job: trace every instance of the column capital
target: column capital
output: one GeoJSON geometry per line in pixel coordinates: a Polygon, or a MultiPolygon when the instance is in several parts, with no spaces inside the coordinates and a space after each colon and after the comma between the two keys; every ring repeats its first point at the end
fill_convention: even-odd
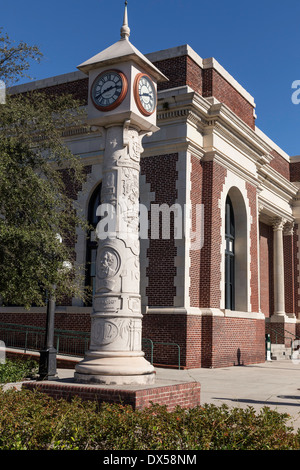
{"type": "Polygon", "coordinates": [[[293,221],[291,222],[287,222],[284,227],[284,235],[288,235],[292,236],[294,232],[294,223],[293,221]]]}
{"type": "Polygon", "coordinates": [[[286,219],[285,219],[281,217],[275,217],[272,221],[273,230],[275,231],[280,230],[278,231],[283,231],[283,229],[286,223],[286,219]]]}
{"type": "Polygon", "coordinates": [[[264,208],[263,204],[261,203],[259,203],[258,206],[258,214],[262,213],[264,208]]]}

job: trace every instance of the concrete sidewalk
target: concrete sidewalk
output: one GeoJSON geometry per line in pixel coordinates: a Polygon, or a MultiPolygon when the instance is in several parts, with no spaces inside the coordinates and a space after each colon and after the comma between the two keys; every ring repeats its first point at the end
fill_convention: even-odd
{"type": "MultiPolygon", "coordinates": [[[[198,381],[201,385],[201,404],[210,403],[219,406],[224,403],[231,407],[246,407],[250,406],[259,411],[262,407],[266,406],[281,413],[288,413],[291,417],[289,423],[296,429],[300,428],[300,364],[287,359],[282,361],[269,361],[261,364],[214,369],[200,369],[178,370],[163,368],[156,368],[157,384],[169,384],[190,381],[198,381]]],[[[58,380],[71,381],[75,370],[58,369],[58,380]]]]}
{"type": "Polygon", "coordinates": [[[200,382],[201,386],[201,404],[208,403],[217,405],[226,404],[231,407],[240,407],[245,408],[250,406],[259,411],[262,407],[266,406],[281,413],[288,413],[291,417],[289,423],[296,429],[300,428],[300,364],[296,363],[291,360],[286,359],[281,361],[269,361],[262,364],[215,369],[193,369],[180,371],[161,369],[157,369],[157,377],[163,376],[171,380],[194,380],[200,382]]]}

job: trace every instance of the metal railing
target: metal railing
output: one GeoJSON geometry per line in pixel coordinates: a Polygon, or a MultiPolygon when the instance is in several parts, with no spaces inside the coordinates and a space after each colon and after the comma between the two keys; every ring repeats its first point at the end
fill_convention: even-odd
{"type": "MultiPolygon", "coordinates": [[[[28,350],[39,351],[44,347],[45,339],[45,328],[41,327],[15,324],[0,322],[0,339],[5,343],[6,347],[12,348],[21,349],[26,353],[28,350]]],[[[77,356],[83,356],[88,348],[90,334],[86,332],[72,331],[68,330],[56,329],[54,331],[54,345],[58,354],[77,356]]]]}
{"type": "Polygon", "coordinates": [[[166,342],[154,341],[150,339],[146,338],[142,339],[143,348],[149,344],[150,344],[150,350],[151,348],[150,357],[150,363],[153,364],[154,360],[154,352],[155,346],[159,345],[166,346],[171,346],[176,348],[177,350],[177,365],[179,370],[181,367],[181,352],[180,347],[177,343],[171,342],[166,342]]]}
{"type": "MultiPolygon", "coordinates": [[[[0,339],[5,343],[6,347],[20,349],[25,353],[28,351],[39,351],[44,348],[46,329],[42,327],[27,325],[0,322],[0,339]]],[[[89,346],[90,336],[90,332],[84,332],[59,329],[54,329],[54,346],[58,354],[62,355],[83,357],[89,346]]],[[[149,348],[149,360],[152,365],[154,361],[154,355],[156,346],[170,346],[177,348],[177,365],[179,370],[181,366],[181,352],[180,347],[177,343],[169,342],[164,342],[154,341],[148,338],[143,338],[142,341],[143,350],[149,348]]]]}
{"type": "Polygon", "coordinates": [[[271,342],[274,344],[284,344],[288,339],[290,342],[290,347],[292,352],[295,348],[294,347],[294,343],[300,341],[300,337],[295,335],[295,334],[285,329],[283,331],[279,331],[274,328],[270,327],[269,330],[273,337],[271,342]],[[281,338],[282,342],[283,343],[278,343],[278,338],[281,338]]]}

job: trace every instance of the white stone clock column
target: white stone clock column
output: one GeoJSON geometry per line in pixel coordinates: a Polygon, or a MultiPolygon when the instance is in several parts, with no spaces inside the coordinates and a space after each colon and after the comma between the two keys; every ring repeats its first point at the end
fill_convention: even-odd
{"type": "Polygon", "coordinates": [[[80,382],[91,382],[107,384],[146,384],[154,382],[155,374],[153,366],[145,359],[141,344],[142,319],[140,289],[139,196],[140,157],[143,150],[141,143],[144,135],[157,131],[156,122],[156,81],[165,81],[166,77],[130,43],[126,1],[123,25],[121,29],[121,39],[116,43],[79,66],[80,70],[89,74],[90,88],[88,110],[88,119],[91,124],[102,128],[105,140],[101,202],[96,214],[103,217],[96,229],[98,240],[96,268],[96,290],[93,301],[93,310],[91,316],[91,336],[89,350],[82,361],[76,365],[75,379],[80,382]]]}
{"type": "Polygon", "coordinates": [[[139,183],[141,140],[143,136],[138,129],[130,127],[126,121],[123,125],[114,125],[105,129],[104,175],[102,185],[102,204],[98,209],[98,215],[104,216],[97,226],[98,246],[96,268],[96,292],[93,304],[90,347],[83,361],[76,366],[75,378],[81,382],[92,382],[110,384],[138,384],[153,383],[155,378],[153,366],[145,360],[141,347],[142,313],[141,315],[139,244],[139,183]],[[104,232],[105,227],[116,231],[112,233],[104,232]],[[107,211],[113,216],[108,222],[107,211]]]}

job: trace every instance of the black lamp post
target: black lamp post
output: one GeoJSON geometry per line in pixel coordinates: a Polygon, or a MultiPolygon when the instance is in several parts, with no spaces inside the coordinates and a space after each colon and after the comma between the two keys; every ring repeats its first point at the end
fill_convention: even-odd
{"type": "MultiPolygon", "coordinates": [[[[55,316],[56,300],[55,296],[56,286],[57,285],[53,284],[51,293],[49,295],[47,306],[47,310],[46,331],[44,347],[40,352],[39,371],[39,380],[50,380],[57,377],[57,352],[54,346],[54,334],[55,316]]],[[[72,266],[70,262],[64,261],[62,265],[62,270],[66,271],[70,270],[72,266]]],[[[62,238],[59,233],[55,236],[59,243],[62,243],[62,238]]]]}
{"type": "MultiPolygon", "coordinates": [[[[39,373],[39,380],[51,380],[57,376],[57,371],[56,358],[57,352],[54,346],[54,336],[55,314],[56,302],[55,295],[56,285],[52,284],[52,292],[50,292],[48,299],[47,308],[46,331],[44,347],[40,352],[39,373]]],[[[58,232],[56,235],[56,239],[58,243],[62,243],[62,237],[58,232]]]]}
{"type": "Polygon", "coordinates": [[[54,284],[53,290],[48,299],[47,308],[46,333],[44,347],[40,352],[39,373],[39,380],[51,380],[57,376],[57,363],[56,358],[57,352],[54,346],[54,333],[55,311],[55,290],[56,286],[54,284]]]}

